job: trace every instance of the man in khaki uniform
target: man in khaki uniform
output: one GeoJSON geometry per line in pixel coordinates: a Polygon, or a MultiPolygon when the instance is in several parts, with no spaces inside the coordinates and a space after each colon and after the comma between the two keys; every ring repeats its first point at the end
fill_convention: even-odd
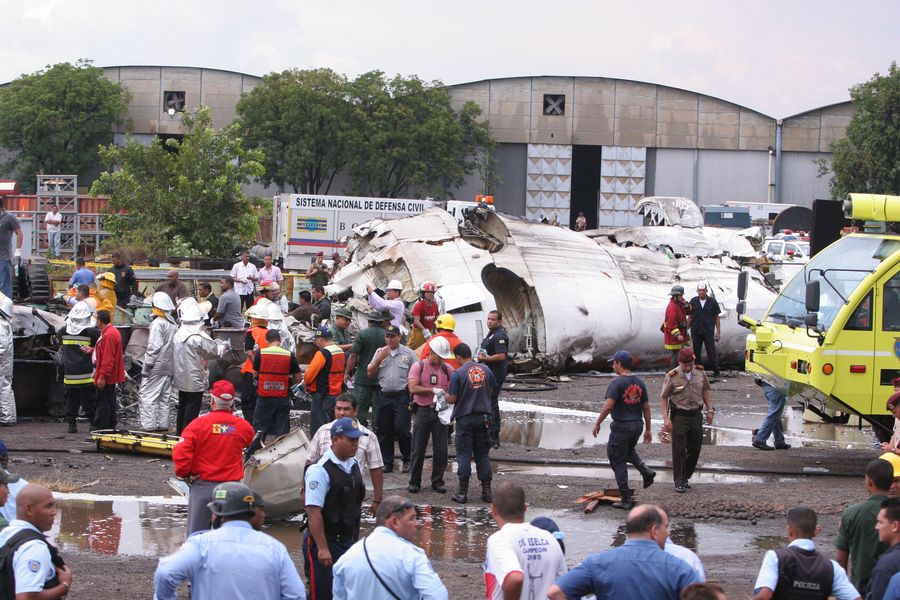
{"type": "Polygon", "coordinates": [[[683,493],[691,488],[689,481],[697,464],[702,446],[704,406],[707,424],[711,424],[714,412],[711,402],[708,378],[702,367],[694,364],[694,354],[692,348],[684,347],[678,353],[679,366],[667,373],[661,393],[662,411],[664,418],[664,430],[671,431],[673,472],[676,493],[683,493]]]}

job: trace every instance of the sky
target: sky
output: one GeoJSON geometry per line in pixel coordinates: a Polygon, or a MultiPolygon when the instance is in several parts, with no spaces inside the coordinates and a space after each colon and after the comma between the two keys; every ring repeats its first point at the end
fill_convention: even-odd
{"type": "Polygon", "coordinates": [[[675,1],[458,0],[454,2],[382,0],[290,0],[150,2],[143,0],[0,0],[5,35],[0,48],[0,83],[55,63],[91,59],[96,66],[153,65],[217,68],[258,75],[286,69],[328,67],[352,77],[373,70],[454,84],[494,78],[544,75],[609,77],[658,83],[723,98],[778,119],[849,99],[849,88],[887,70],[900,54],[900,0],[863,0],[854,3],[833,0],[675,1]]]}

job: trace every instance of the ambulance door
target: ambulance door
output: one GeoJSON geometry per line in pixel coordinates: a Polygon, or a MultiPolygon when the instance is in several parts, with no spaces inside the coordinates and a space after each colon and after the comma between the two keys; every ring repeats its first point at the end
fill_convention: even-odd
{"type": "Polygon", "coordinates": [[[878,415],[887,412],[885,404],[887,399],[893,392],[891,381],[900,376],[900,264],[892,273],[885,276],[877,285],[876,339],[875,356],[875,377],[873,389],[873,412],[878,415]]]}

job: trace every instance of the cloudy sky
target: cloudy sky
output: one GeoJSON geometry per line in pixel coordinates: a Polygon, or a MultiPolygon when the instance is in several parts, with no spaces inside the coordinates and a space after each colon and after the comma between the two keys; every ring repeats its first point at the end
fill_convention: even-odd
{"type": "Polygon", "coordinates": [[[99,66],[128,65],[179,65],[227,69],[258,75],[288,68],[329,67],[352,76],[374,69],[453,84],[490,78],[531,75],[605,76],[667,84],[727,99],[777,118],[848,99],[848,87],[887,70],[900,53],[900,3],[896,0],[864,0],[854,3],[834,0],[672,1],[459,0],[452,2],[381,0],[290,0],[150,2],[143,0],[0,0],[5,35],[0,48],[0,83],[51,64],[89,57],[99,66]]]}

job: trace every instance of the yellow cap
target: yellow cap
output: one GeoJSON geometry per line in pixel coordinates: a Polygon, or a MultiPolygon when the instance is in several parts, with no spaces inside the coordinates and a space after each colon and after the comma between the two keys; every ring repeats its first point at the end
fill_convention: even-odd
{"type": "Polygon", "coordinates": [[[893,468],[893,473],[895,478],[900,477],[900,456],[892,452],[882,454],[879,458],[887,461],[892,464],[893,468]]]}

